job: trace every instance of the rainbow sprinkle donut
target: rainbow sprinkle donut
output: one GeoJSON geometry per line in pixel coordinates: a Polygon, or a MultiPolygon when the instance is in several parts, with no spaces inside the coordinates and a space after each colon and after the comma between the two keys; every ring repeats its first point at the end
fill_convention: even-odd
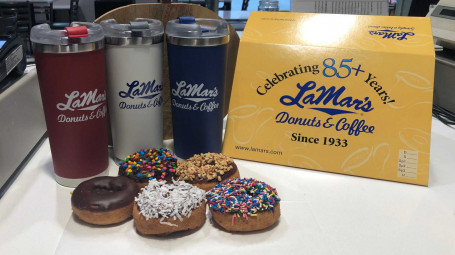
{"type": "Polygon", "coordinates": [[[274,224],[280,216],[279,198],[276,189],[265,183],[252,178],[235,178],[223,181],[207,193],[207,201],[214,220],[221,227],[229,231],[252,231],[262,229],[274,224]]]}
{"type": "Polygon", "coordinates": [[[179,164],[177,158],[167,149],[159,148],[161,149],[142,149],[128,156],[123,160],[119,162],[119,176],[125,176],[135,181],[141,188],[146,186],[150,180],[154,180],[161,181],[165,180],[170,182],[179,164]]]}

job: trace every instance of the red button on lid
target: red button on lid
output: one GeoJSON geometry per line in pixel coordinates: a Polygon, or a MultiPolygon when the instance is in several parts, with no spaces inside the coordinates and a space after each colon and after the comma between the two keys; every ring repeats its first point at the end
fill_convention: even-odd
{"type": "Polygon", "coordinates": [[[65,27],[66,32],[67,30],[68,38],[76,38],[87,37],[88,35],[88,31],[86,26],[76,26],[74,27],[65,27]]]}

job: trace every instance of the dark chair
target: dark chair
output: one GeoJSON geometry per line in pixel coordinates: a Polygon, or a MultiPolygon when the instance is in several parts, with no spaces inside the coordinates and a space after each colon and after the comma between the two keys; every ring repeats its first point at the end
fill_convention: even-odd
{"type": "Polygon", "coordinates": [[[95,12],[95,17],[97,18],[106,13],[112,10],[117,8],[135,3],[135,1],[131,0],[98,0],[94,2],[95,12]]]}
{"type": "Polygon", "coordinates": [[[6,36],[16,35],[17,27],[17,16],[15,15],[11,16],[4,16],[6,17],[1,16],[0,19],[0,35],[3,36],[8,35],[6,36]]]}
{"type": "Polygon", "coordinates": [[[419,0],[417,1],[413,0],[410,6],[409,13],[408,17],[409,16],[425,17],[429,10],[430,5],[432,5],[437,4],[439,0],[419,0]]]}
{"type": "Polygon", "coordinates": [[[0,16],[2,17],[13,16],[17,16],[17,31],[18,33],[23,32],[29,32],[33,24],[32,12],[31,5],[27,2],[0,2],[0,16]]]}
{"type": "Polygon", "coordinates": [[[70,3],[70,22],[76,21],[79,20],[78,12],[79,8],[79,0],[71,0],[70,3]]]}
{"type": "Polygon", "coordinates": [[[27,2],[0,2],[0,17],[4,17],[15,16],[17,17],[16,34],[24,40],[27,54],[30,55],[32,54],[32,49],[30,39],[30,31],[33,24],[32,10],[31,5],[27,2]]]}
{"type": "Polygon", "coordinates": [[[68,22],[56,22],[52,23],[52,27],[56,29],[62,29],[66,27],[70,26],[71,22],[79,20],[78,19],[79,1],[80,0],[70,0],[70,8],[68,11],[69,16],[68,14],[69,19],[68,22]]]}
{"type": "MultiPolygon", "coordinates": [[[[199,5],[205,7],[206,7],[206,1],[204,0],[173,0],[175,1],[170,1],[174,3],[179,3],[194,4],[199,5]]],[[[163,1],[160,2],[164,3],[163,1]]]]}
{"type": "Polygon", "coordinates": [[[242,5],[241,11],[242,10],[247,10],[249,2],[249,0],[243,0],[242,5]]]}
{"type": "Polygon", "coordinates": [[[44,3],[32,3],[33,17],[33,25],[47,23],[47,24],[51,24],[53,20],[53,4],[52,2],[46,3],[42,2],[44,3]]]}
{"type": "Polygon", "coordinates": [[[219,10],[230,11],[231,9],[231,1],[223,1],[223,6],[219,8],[219,10]]]}

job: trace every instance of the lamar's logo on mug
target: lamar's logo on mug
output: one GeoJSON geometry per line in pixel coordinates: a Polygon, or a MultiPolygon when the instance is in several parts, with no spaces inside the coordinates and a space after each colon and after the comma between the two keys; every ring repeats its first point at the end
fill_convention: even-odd
{"type": "Polygon", "coordinates": [[[214,88],[210,90],[208,89],[204,89],[204,85],[202,82],[200,85],[196,84],[188,84],[184,81],[180,81],[182,82],[176,82],[177,88],[178,89],[172,89],[172,94],[176,97],[181,98],[195,102],[200,102],[211,99],[215,98],[218,94],[218,89],[214,88]]]}
{"type": "Polygon", "coordinates": [[[213,89],[204,89],[205,84],[188,84],[184,81],[179,81],[181,82],[176,82],[177,89],[172,89],[171,92],[174,97],[172,100],[172,104],[174,107],[186,110],[197,111],[212,112],[220,107],[220,103],[215,101],[215,98],[220,94],[215,86],[213,89]],[[193,102],[180,101],[180,99],[188,100],[193,102]]]}
{"type": "Polygon", "coordinates": [[[150,108],[160,107],[162,104],[162,98],[161,94],[163,89],[162,83],[159,83],[155,80],[141,83],[137,80],[134,81],[125,85],[129,88],[125,91],[121,91],[117,94],[125,101],[121,101],[118,105],[120,109],[132,110],[150,108]]]}
{"type": "Polygon", "coordinates": [[[141,83],[137,80],[134,81],[126,84],[128,88],[129,89],[125,92],[126,91],[121,91],[119,92],[119,96],[123,98],[129,98],[133,99],[137,98],[144,99],[151,99],[161,94],[162,90],[162,86],[161,84],[157,84],[155,80],[141,83]]]}
{"type": "Polygon", "coordinates": [[[96,109],[100,106],[105,103],[106,99],[106,92],[100,93],[99,94],[96,88],[94,91],[85,92],[81,93],[78,91],[74,91],[69,94],[65,94],[65,97],[68,99],[66,103],[60,103],[56,105],[58,109],[63,111],[68,110],[72,111],[77,110],[83,110],[92,111],[96,109]]]}
{"type": "Polygon", "coordinates": [[[105,117],[107,110],[106,103],[106,92],[100,93],[99,94],[97,89],[93,90],[94,91],[84,92],[74,91],[69,94],[64,94],[68,101],[65,103],[58,103],[56,106],[58,110],[65,111],[69,110],[69,116],[63,114],[59,114],[57,118],[58,122],[62,123],[67,122],[65,123],[81,122],[105,117]],[[77,111],[83,111],[82,115],[77,111]],[[76,112],[72,114],[71,112],[76,112]],[[99,107],[104,106],[101,108],[99,107]],[[78,114],[75,116],[73,115],[78,114]]]}

